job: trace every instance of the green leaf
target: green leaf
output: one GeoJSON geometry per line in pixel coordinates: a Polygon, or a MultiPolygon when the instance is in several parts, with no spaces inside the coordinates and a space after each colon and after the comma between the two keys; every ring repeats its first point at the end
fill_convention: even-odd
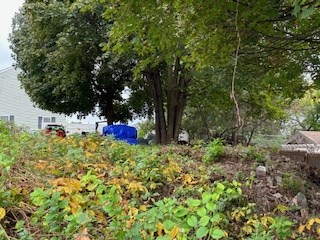
{"type": "Polygon", "coordinates": [[[210,221],[214,223],[218,223],[221,219],[220,215],[221,214],[217,213],[211,217],[210,220],[210,221]]]}
{"type": "Polygon", "coordinates": [[[30,194],[32,201],[32,203],[36,205],[37,206],[38,206],[42,205],[43,201],[47,198],[48,198],[50,194],[42,189],[41,188],[37,188],[30,194]]]}
{"type": "Polygon", "coordinates": [[[220,197],[220,194],[216,193],[213,193],[212,195],[212,199],[213,201],[217,201],[220,197]]]}
{"type": "Polygon", "coordinates": [[[188,214],[188,210],[186,208],[182,207],[180,207],[175,214],[177,217],[182,217],[188,214]]]}
{"type": "Polygon", "coordinates": [[[212,212],[216,210],[217,206],[216,204],[212,202],[208,202],[206,205],[207,210],[211,211],[212,212]]]}
{"type": "Polygon", "coordinates": [[[202,202],[205,203],[209,202],[211,200],[212,194],[208,193],[209,192],[204,192],[202,195],[202,202]]]}
{"type": "Polygon", "coordinates": [[[17,221],[17,222],[15,226],[16,229],[18,230],[24,227],[25,221],[21,220],[17,221]]]}
{"type": "Polygon", "coordinates": [[[60,196],[60,192],[57,191],[53,193],[52,196],[52,200],[57,201],[59,200],[60,196]]]}
{"type": "Polygon", "coordinates": [[[166,231],[170,231],[174,228],[175,224],[170,220],[165,220],[163,223],[164,228],[166,231]]]}
{"type": "Polygon", "coordinates": [[[81,212],[77,217],[76,222],[79,224],[84,224],[91,221],[91,219],[87,213],[81,212]]]}
{"type": "Polygon", "coordinates": [[[210,217],[208,216],[204,216],[200,218],[199,223],[200,226],[205,226],[209,223],[210,217]]]}
{"type": "Polygon", "coordinates": [[[198,221],[196,216],[192,215],[193,216],[189,216],[187,219],[187,222],[189,226],[194,227],[196,226],[198,221]]]}
{"type": "Polygon", "coordinates": [[[102,194],[105,190],[106,192],[106,186],[100,184],[96,189],[96,193],[97,195],[102,194]]]}
{"type": "Polygon", "coordinates": [[[216,189],[222,192],[225,188],[225,186],[221,183],[217,183],[216,189]]]}
{"type": "Polygon", "coordinates": [[[201,217],[205,216],[207,213],[207,211],[205,207],[202,207],[197,210],[197,214],[201,217]]]}
{"type": "Polygon", "coordinates": [[[311,7],[306,7],[302,9],[301,16],[300,14],[301,19],[304,19],[310,17],[314,11],[314,7],[310,6],[311,7]]]}
{"type": "Polygon", "coordinates": [[[208,234],[209,230],[207,227],[200,227],[196,232],[196,237],[198,238],[202,238],[208,234]]]}
{"type": "Polygon", "coordinates": [[[197,199],[189,198],[187,200],[187,204],[191,207],[196,207],[200,205],[201,203],[201,201],[197,199]]]}
{"type": "Polygon", "coordinates": [[[68,201],[69,200],[66,199],[62,200],[60,203],[59,201],[59,206],[58,204],[59,208],[63,209],[68,206],[68,201]]]}
{"type": "Polygon", "coordinates": [[[167,235],[157,237],[156,239],[159,240],[171,240],[171,236],[169,234],[165,234],[167,235]]]}
{"type": "Polygon", "coordinates": [[[214,239],[219,239],[223,237],[224,237],[224,233],[221,229],[217,228],[215,229],[210,232],[210,236],[214,239]]]}

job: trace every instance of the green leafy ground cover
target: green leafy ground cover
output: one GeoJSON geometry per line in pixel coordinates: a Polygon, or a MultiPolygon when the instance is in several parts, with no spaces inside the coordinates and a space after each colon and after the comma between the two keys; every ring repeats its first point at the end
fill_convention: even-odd
{"type": "MultiPolygon", "coordinates": [[[[134,146],[93,135],[84,138],[76,135],[62,139],[55,136],[47,137],[40,134],[31,134],[13,131],[1,124],[0,129],[0,163],[1,169],[0,182],[0,239],[52,239],[74,239],[78,240],[99,239],[214,239],[319,239],[320,233],[319,208],[306,216],[302,216],[299,207],[288,205],[283,201],[273,202],[264,207],[257,195],[258,190],[263,189],[255,183],[262,183],[255,175],[255,167],[264,162],[270,169],[277,163],[271,158],[266,160],[265,156],[271,152],[251,147],[239,147],[233,148],[224,146],[218,141],[205,147],[201,146],[134,146]]],[[[288,176],[287,185],[280,188],[285,199],[295,195],[288,176]]]]}

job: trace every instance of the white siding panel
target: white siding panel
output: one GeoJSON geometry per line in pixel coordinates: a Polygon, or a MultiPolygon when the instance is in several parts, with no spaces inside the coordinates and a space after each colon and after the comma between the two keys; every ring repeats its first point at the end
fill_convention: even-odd
{"type": "Polygon", "coordinates": [[[61,114],[56,114],[49,111],[43,110],[38,108],[34,106],[30,99],[23,89],[20,87],[20,83],[17,79],[18,70],[16,70],[13,68],[8,68],[0,71],[0,115],[14,115],[14,122],[19,125],[23,125],[29,127],[31,131],[38,129],[38,116],[48,116],[56,118],[56,122],[61,124],[66,125],[66,116],[61,114]]]}

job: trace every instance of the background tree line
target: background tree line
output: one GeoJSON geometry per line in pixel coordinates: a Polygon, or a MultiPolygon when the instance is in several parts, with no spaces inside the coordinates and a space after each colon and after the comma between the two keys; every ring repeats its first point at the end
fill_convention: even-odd
{"type": "Polygon", "coordinates": [[[231,134],[235,140],[240,131],[251,138],[255,132],[266,129],[276,131],[281,128],[281,122],[285,121],[290,105],[311,89],[318,90],[319,75],[320,18],[318,1],[264,0],[251,1],[247,0],[177,0],[173,1],[163,0],[105,0],[101,1],[89,0],[66,1],[48,0],[27,0],[14,19],[10,41],[17,65],[22,71],[19,78],[24,88],[35,104],[42,108],[56,112],[83,116],[98,110],[98,114],[107,118],[109,124],[119,121],[125,122],[135,117],[154,117],[157,143],[166,144],[177,140],[182,124],[195,135],[209,139],[216,135],[231,134]],[[129,96],[122,95],[125,89],[129,90],[129,96]]]}

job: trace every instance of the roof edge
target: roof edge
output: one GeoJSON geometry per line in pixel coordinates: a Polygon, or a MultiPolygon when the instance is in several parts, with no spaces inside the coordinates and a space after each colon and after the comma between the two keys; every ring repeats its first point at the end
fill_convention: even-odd
{"type": "Polygon", "coordinates": [[[0,73],[3,73],[13,69],[15,68],[12,66],[11,67],[3,68],[5,69],[0,69],[0,73]]]}

